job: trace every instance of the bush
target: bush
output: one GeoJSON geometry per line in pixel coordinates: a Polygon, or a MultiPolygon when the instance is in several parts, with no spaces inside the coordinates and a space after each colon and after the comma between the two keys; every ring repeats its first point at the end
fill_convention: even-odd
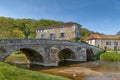
{"type": "Polygon", "coordinates": [[[100,59],[100,57],[101,53],[99,53],[95,55],[94,58],[98,60],[100,59]]]}
{"type": "Polygon", "coordinates": [[[118,53],[116,52],[112,51],[114,52],[106,52],[100,55],[100,60],[109,61],[120,61],[120,54],[116,54],[118,53]]]}

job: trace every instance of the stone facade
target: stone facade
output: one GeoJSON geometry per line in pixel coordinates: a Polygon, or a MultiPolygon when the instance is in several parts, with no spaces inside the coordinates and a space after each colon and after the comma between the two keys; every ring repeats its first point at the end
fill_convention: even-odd
{"type": "MultiPolygon", "coordinates": [[[[17,50],[20,50],[24,52],[27,56],[31,63],[33,63],[45,66],[58,66],[58,63],[60,60],[59,56],[58,56],[61,51],[68,50],[70,51],[72,55],[71,54],[69,58],[67,58],[67,60],[74,61],[87,61],[87,55],[88,55],[90,54],[85,51],[88,49],[94,50],[92,51],[94,52],[93,55],[94,55],[98,53],[103,50],[98,48],[84,43],[68,41],[59,40],[55,40],[41,39],[14,39],[9,40],[5,39],[6,40],[0,40],[0,61],[4,61],[6,57],[7,57],[13,52],[17,50]]],[[[67,52],[66,54],[68,54],[67,52]]]]}
{"type": "Polygon", "coordinates": [[[96,34],[92,34],[87,38],[86,42],[89,44],[94,45],[103,49],[110,50],[116,50],[120,49],[120,41],[119,36],[111,35],[102,35],[96,34]]]}
{"type": "Polygon", "coordinates": [[[46,28],[37,29],[36,32],[36,38],[49,39],[65,40],[70,40],[74,38],[80,38],[80,29],[81,25],[73,22],[67,22],[69,23],[65,23],[58,25],[50,26],[44,27],[46,28]]]}

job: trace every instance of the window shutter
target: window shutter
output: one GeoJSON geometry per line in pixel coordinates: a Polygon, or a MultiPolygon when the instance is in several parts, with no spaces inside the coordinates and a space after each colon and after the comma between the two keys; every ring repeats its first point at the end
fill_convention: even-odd
{"type": "Polygon", "coordinates": [[[56,34],[54,34],[54,39],[56,39],[56,34]]]}
{"type": "Polygon", "coordinates": [[[66,33],[64,33],[64,37],[66,37],[66,33]]]}

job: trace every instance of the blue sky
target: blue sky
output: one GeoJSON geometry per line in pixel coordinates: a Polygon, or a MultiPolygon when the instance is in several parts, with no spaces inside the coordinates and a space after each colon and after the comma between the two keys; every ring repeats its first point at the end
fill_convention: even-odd
{"type": "Polygon", "coordinates": [[[120,32],[120,0],[0,0],[0,16],[10,17],[15,18],[24,18],[41,19],[48,19],[60,21],[67,22],[71,21],[76,22],[82,25],[83,27],[93,31],[102,33],[107,34],[116,34],[119,30],[120,32]]]}

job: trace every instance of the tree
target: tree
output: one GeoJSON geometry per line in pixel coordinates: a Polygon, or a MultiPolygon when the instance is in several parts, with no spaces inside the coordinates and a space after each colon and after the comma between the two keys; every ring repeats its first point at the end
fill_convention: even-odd
{"type": "MultiPolygon", "coordinates": [[[[30,39],[34,39],[36,34],[36,28],[41,28],[49,26],[58,25],[56,24],[61,24],[64,22],[52,20],[48,20],[42,19],[38,20],[27,18],[21,19],[17,19],[2,17],[0,17],[0,39],[15,38],[23,38],[30,39]]],[[[85,40],[90,34],[94,33],[96,33],[85,28],[81,28],[81,40],[85,40]]],[[[73,40],[77,41],[80,39],[76,38],[73,38],[73,40]]]]}
{"type": "Polygon", "coordinates": [[[119,30],[116,34],[116,35],[120,35],[120,31],[119,30]]]}
{"type": "Polygon", "coordinates": [[[22,31],[18,30],[12,30],[12,32],[10,36],[12,37],[10,38],[16,38],[14,39],[19,38],[24,38],[25,37],[22,31]]]}
{"type": "Polygon", "coordinates": [[[96,33],[85,28],[81,28],[81,40],[85,40],[90,34],[94,33],[96,33]]]}

